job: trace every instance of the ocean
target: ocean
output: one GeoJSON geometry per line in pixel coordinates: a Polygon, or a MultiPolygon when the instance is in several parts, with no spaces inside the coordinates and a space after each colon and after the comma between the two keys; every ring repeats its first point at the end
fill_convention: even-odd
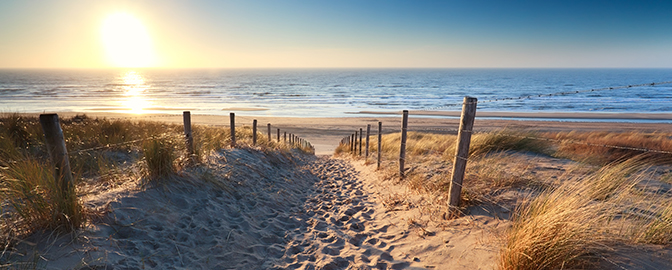
{"type": "Polygon", "coordinates": [[[529,96],[533,95],[537,97],[479,103],[478,111],[507,112],[599,112],[620,113],[672,113],[672,84],[664,84],[590,92],[584,90],[668,81],[672,81],[672,69],[259,69],[187,70],[145,69],[73,70],[0,70],[0,111],[7,113],[16,112],[105,112],[177,114],[188,109],[193,114],[227,115],[231,112],[244,116],[319,117],[342,117],[365,116],[361,111],[384,112],[397,112],[403,110],[439,110],[459,111],[463,96],[475,97],[482,101],[529,96]],[[578,94],[555,95],[550,97],[538,97],[546,94],[583,91],[578,94]]]}

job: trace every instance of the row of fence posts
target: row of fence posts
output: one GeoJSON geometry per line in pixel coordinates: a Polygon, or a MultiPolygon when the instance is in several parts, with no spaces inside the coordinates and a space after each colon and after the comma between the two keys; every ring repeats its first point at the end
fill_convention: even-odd
{"type": "MultiPolygon", "coordinates": [[[[475,118],[477,103],[477,98],[469,97],[464,98],[456,144],[457,144],[449,191],[449,206],[453,209],[459,205],[462,186],[468,158],[470,142],[475,118]]],[[[399,173],[401,178],[405,177],[406,146],[408,125],[408,110],[404,110],[402,114],[399,165],[399,173]]],[[[340,142],[341,145],[347,145],[350,153],[355,156],[362,156],[362,135],[363,131],[361,127],[359,130],[343,138],[340,142]]],[[[378,149],[377,170],[381,167],[382,122],[378,122],[378,149]]],[[[370,124],[367,124],[366,137],[366,153],[365,157],[368,161],[369,151],[370,124]]]]}
{"type": "MultiPolygon", "coordinates": [[[[363,147],[363,130],[361,127],[359,130],[352,134],[343,138],[340,142],[341,145],[348,145],[349,150],[352,155],[356,155],[358,150],[359,156],[363,155],[362,154],[362,148],[366,149],[365,150],[365,159],[368,160],[370,152],[369,152],[371,128],[371,124],[367,124],[366,131],[365,144],[363,147]]],[[[377,169],[380,169],[381,163],[381,157],[382,153],[381,151],[382,129],[382,122],[378,122],[378,128],[377,161],[377,169]]]]}
{"type": "MultiPolygon", "coordinates": [[[[58,186],[62,192],[69,192],[74,184],[74,180],[69,161],[69,158],[62,129],[57,114],[40,114],[39,119],[44,134],[47,151],[55,170],[55,179],[59,180],[58,186]]],[[[184,134],[187,153],[190,157],[194,155],[194,141],[191,122],[191,116],[189,111],[184,111],[183,116],[184,134]]],[[[314,148],[311,143],[302,138],[290,133],[289,142],[287,142],[287,134],[285,131],[285,137],[284,142],[293,146],[297,146],[314,150],[314,148]]],[[[235,132],[235,114],[230,112],[231,148],[236,147],[235,132]]],[[[253,145],[257,145],[257,121],[255,118],[252,125],[253,133],[253,145]]],[[[272,142],[271,131],[271,123],[268,123],[268,139],[272,142]]],[[[280,142],[280,130],[278,127],[277,132],[277,141],[280,142]]]]}

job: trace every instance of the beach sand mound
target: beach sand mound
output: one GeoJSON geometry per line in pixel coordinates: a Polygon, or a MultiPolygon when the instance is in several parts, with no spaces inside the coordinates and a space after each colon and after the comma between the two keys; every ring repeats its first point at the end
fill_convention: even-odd
{"type": "Polygon", "coordinates": [[[148,188],[138,188],[139,180],[134,187],[128,184],[120,189],[113,189],[85,198],[85,203],[91,208],[107,208],[108,212],[100,220],[73,234],[57,237],[44,234],[34,235],[16,247],[17,252],[11,258],[16,261],[37,262],[39,268],[56,269],[180,269],[263,269],[271,267],[274,260],[284,255],[288,233],[301,227],[304,222],[296,217],[296,213],[302,212],[304,203],[313,191],[312,187],[319,179],[303,167],[315,157],[300,154],[268,153],[252,149],[226,149],[213,154],[206,160],[204,165],[187,169],[179,176],[162,185],[148,188]]]}
{"type": "Polygon", "coordinates": [[[449,229],[423,225],[422,208],[391,209],[383,203],[392,193],[397,194],[401,188],[379,179],[370,167],[351,160],[320,157],[298,153],[266,152],[250,148],[221,150],[212,154],[200,165],[186,169],[177,177],[155,187],[141,187],[140,179],[84,197],[85,202],[91,209],[106,209],[106,214],[76,233],[57,237],[44,234],[36,234],[17,246],[10,258],[14,261],[37,263],[38,268],[55,269],[434,269],[493,269],[497,249],[492,246],[493,234],[502,225],[495,218],[483,217],[453,220],[449,229]]]}

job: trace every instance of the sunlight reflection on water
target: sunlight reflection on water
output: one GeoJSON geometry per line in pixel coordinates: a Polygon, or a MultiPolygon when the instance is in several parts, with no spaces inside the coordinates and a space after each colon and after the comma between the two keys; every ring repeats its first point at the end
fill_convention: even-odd
{"type": "Polygon", "coordinates": [[[134,71],[127,71],[123,76],[123,80],[124,84],[123,88],[125,92],[124,93],[126,98],[121,101],[122,102],[121,106],[130,110],[131,113],[140,114],[144,113],[144,109],[150,107],[152,103],[148,101],[144,95],[146,89],[148,88],[143,77],[139,74],[134,71]]]}

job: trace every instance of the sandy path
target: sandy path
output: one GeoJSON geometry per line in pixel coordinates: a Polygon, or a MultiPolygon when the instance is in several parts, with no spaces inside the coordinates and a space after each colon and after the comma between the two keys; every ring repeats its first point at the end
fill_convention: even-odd
{"type": "Polygon", "coordinates": [[[321,157],[316,160],[311,169],[321,180],[314,185],[315,193],[308,198],[305,205],[305,212],[298,218],[306,222],[306,227],[292,233],[285,253],[277,265],[277,269],[494,269],[498,250],[496,236],[509,222],[483,214],[464,217],[449,221],[429,222],[430,219],[440,219],[440,214],[423,212],[429,208],[423,207],[425,198],[408,190],[405,186],[379,179],[372,167],[360,161],[345,159],[321,157]],[[397,200],[392,207],[384,203],[397,200]]]}
{"type": "Polygon", "coordinates": [[[388,243],[395,235],[388,234],[388,229],[390,225],[378,226],[372,216],[375,212],[376,205],[363,190],[363,184],[350,164],[345,161],[321,157],[313,166],[313,170],[321,180],[316,185],[315,190],[316,194],[309,198],[306,205],[305,219],[308,226],[303,230],[294,234],[277,269],[408,269],[410,262],[395,258],[389,253],[395,248],[388,243]]]}

